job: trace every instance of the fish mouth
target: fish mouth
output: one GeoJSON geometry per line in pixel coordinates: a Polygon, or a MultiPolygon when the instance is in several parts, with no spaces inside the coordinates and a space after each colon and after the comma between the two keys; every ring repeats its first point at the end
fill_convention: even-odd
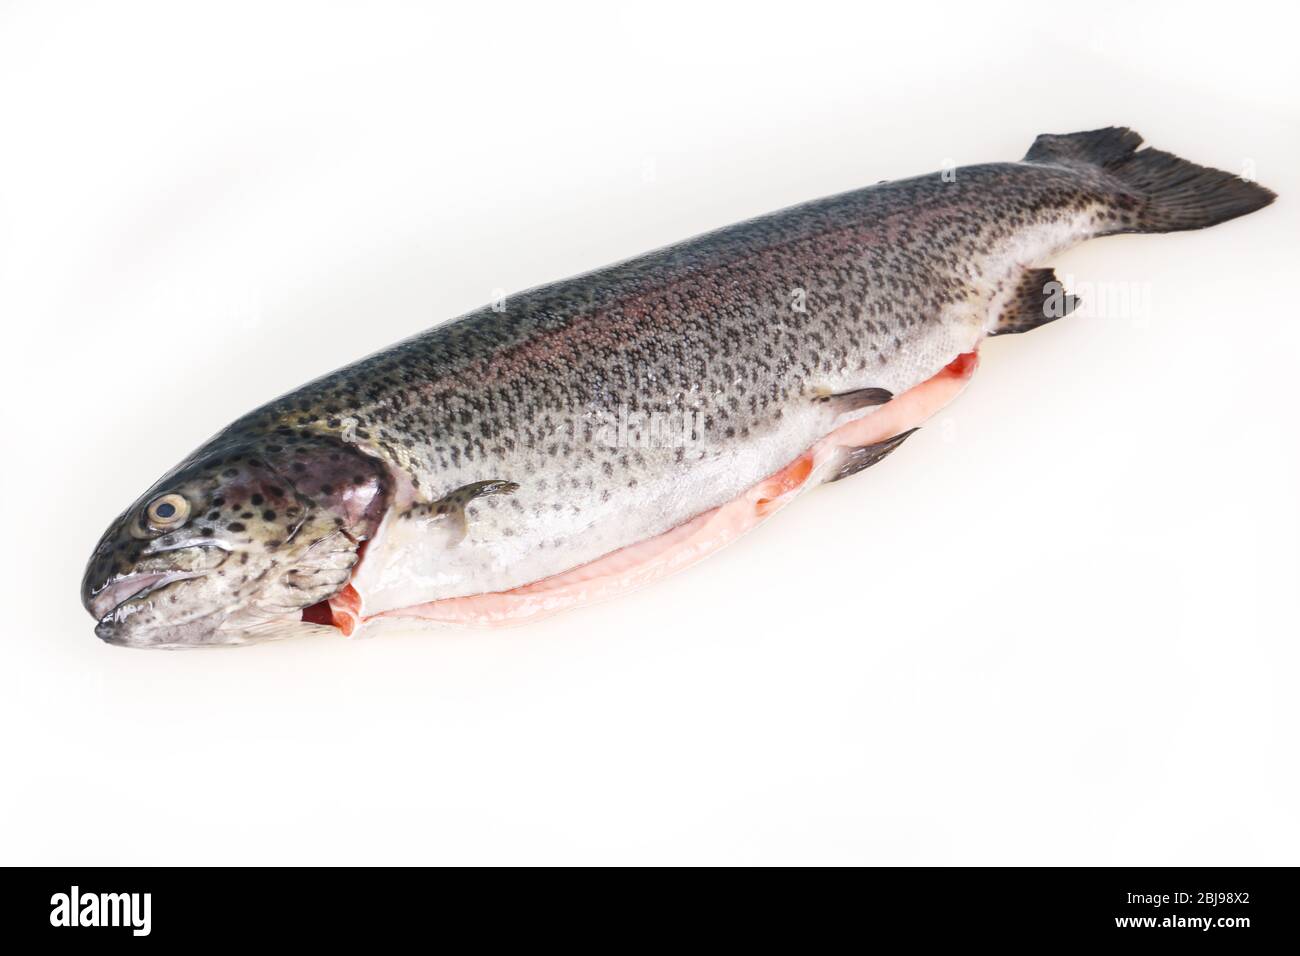
{"type": "Polygon", "coordinates": [[[245,614],[243,608],[218,607],[174,620],[148,615],[149,609],[159,601],[165,601],[165,590],[205,577],[221,565],[201,570],[142,571],[118,577],[84,599],[87,608],[96,618],[95,634],[106,644],[121,647],[170,650],[241,645],[281,637],[332,630],[302,621],[299,614],[288,612],[278,615],[245,614]]]}
{"type": "Polygon", "coordinates": [[[151,549],[144,552],[136,569],[129,573],[111,576],[98,585],[91,578],[95,568],[89,567],[82,583],[82,604],[101,626],[114,617],[120,617],[127,606],[178,582],[203,576],[221,566],[229,555],[224,548],[203,544],[187,544],[176,547],[151,549]]]}
{"type": "Polygon", "coordinates": [[[88,598],[86,607],[102,627],[127,603],[150,595],[178,581],[193,579],[206,572],[183,571],[147,572],[129,575],[116,579],[88,598]]]}

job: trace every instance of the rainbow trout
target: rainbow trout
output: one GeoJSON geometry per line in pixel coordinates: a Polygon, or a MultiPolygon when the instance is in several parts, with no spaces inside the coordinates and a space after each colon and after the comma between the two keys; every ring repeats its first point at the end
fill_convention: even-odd
{"type": "Polygon", "coordinates": [[[1132,130],[1113,128],[1038,138],[1022,161],[971,166],[865,188],[754,219],[610,267],[516,295],[326,375],[232,423],[160,479],[110,525],[88,563],[81,594],[103,641],[137,647],[222,646],[296,634],[353,633],[367,622],[395,618],[468,625],[512,624],[609,596],[688,565],[738,536],[809,488],[853,475],[884,458],[967,383],[984,336],[1028,331],[1068,314],[1076,305],[1042,261],[1084,239],[1123,233],[1158,233],[1207,227],[1267,206],[1275,195],[1258,185],[1141,145],[1132,130]]]}

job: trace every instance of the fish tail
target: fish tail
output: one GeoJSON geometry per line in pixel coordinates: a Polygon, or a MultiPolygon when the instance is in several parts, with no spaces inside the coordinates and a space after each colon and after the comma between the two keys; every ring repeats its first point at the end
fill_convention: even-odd
{"type": "Polygon", "coordinates": [[[1061,135],[1039,135],[1023,160],[1028,162],[1100,169],[1106,182],[1115,192],[1110,226],[1105,233],[1162,233],[1204,228],[1242,216],[1269,205],[1277,195],[1257,183],[1223,171],[1204,167],[1155,148],[1139,149],[1143,137],[1128,128],[1114,127],[1061,135]]]}

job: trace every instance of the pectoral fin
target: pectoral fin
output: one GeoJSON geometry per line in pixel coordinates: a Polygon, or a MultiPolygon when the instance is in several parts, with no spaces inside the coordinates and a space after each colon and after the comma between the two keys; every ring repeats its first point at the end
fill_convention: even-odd
{"type": "Polygon", "coordinates": [[[430,520],[445,521],[450,539],[449,544],[455,544],[462,540],[467,532],[466,508],[476,498],[497,494],[510,494],[519,488],[518,484],[507,480],[493,479],[467,484],[456,489],[429,505],[421,506],[414,516],[430,520]]]}

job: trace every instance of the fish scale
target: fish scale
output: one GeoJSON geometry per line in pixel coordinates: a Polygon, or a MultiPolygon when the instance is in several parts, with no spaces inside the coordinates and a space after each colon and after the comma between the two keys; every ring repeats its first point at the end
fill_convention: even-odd
{"type": "MultiPolygon", "coordinates": [[[[521,588],[656,538],[736,499],[846,424],[876,413],[877,407],[817,399],[871,390],[900,396],[924,385],[992,332],[1022,331],[1048,321],[1044,293],[1029,267],[1083,239],[1125,232],[1156,232],[1210,225],[1266,205],[1273,195],[1261,187],[1154,150],[1136,151],[1140,138],[1126,129],[1040,137],[1023,161],[977,165],[867,187],[740,223],[625,262],[521,293],[406,340],[315,381],[242,417],[152,487],[121,521],[190,472],[211,469],[217,450],[259,452],[276,470],[314,472],[322,446],[379,468],[382,520],[339,528],[366,552],[351,580],[369,613],[521,588]],[[266,447],[305,441],[305,460],[266,447]],[[656,422],[664,427],[649,439],[635,426],[656,422]]],[[[234,613],[216,628],[243,635],[249,636],[247,614],[234,613]]],[[[102,569],[85,585],[93,592],[123,574],[102,569]]],[[[367,470],[357,469],[361,487],[377,486],[367,470]]],[[[269,620],[266,634],[288,625],[269,620]]]]}

